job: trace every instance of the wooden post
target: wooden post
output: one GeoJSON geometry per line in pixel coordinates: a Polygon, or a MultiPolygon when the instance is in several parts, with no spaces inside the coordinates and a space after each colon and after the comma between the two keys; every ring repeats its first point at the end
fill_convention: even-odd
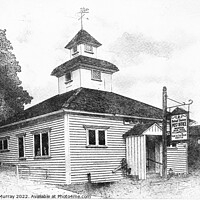
{"type": "Polygon", "coordinates": [[[162,118],[163,116],[162,127],[162,140],[163,152],[162,165],[163,163],[162,172],[162,177],[165,178],[167,177],[167,142],[166,140],[167,136],[166,138],[167,128],[167,88],[165,87],[163,87],[163,114],[162,118]]]}
{"type": "Polygon", "coordinates": [[[91,173],[88,173],[87,176],[88,182],[86,184],[86,188],[88,196],[91,196],[91,184],[92,186],[91,179],[91,173]]]}
{"type": "Polygon", "coordinates": [[[17,181],[19,181],[19,167],[17,163],[16,167],[16,171],[17,181]]]}

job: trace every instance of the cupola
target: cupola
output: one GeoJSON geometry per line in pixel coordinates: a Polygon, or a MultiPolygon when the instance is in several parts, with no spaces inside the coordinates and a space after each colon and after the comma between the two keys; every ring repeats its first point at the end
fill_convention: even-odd
{"type": "Polygon", "coordinates": [[[107,91],[112,92],[112,75],[119,70],[115,65],[107,61],[103,60],[97,59],[97,48],[102,45],[85,30],[81,29],[69,43],[64,47],[70,50],[70,55],[71,59],[57,67],[52,71],[51,75],[58,77],[58,92],[59,94],[67,92],[81,87],[107,91]]]}
{"type": "Polygon", "coordinates": [[[95,58],[97,57],[97,49],[100,45],[101,47],[101,43],[100,43],[86,31],[82,29],[75,35],[75,37],[64,47],[70,50],[70,56],[71,58],[75,57],[79,55],[87,56],[95,58]]]}

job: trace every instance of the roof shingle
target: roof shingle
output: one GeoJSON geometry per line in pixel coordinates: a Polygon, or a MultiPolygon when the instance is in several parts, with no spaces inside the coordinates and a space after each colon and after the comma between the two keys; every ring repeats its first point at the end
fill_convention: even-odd
{"type": "Polygon", "coordinates": [[[131,129],[124,134],[123,133],[123,138],[125,138],[132,135],[140,135],[155,123],[156,122],[151,122],[153,123],[138,124],[137,124],[131,129]]]}
{"type": "Polygon", "coordinates": [[[82,29],[74,36],[74,37],[65,47],[65,48],[70,49],[74,46],[80,44],[85,44],[83,43],[89,44],[95,47],[97,47],[101,46],[101,43],[100,43],[86,31],[82,29]]]}
{"type": "Polygon", "coordinates": [[[107,61],[102,60],[85,56],[80,55],[62,64],[56,68],[52,71],[51,75],[58,77],[62,76],[63,75],[68,71],[73,70],[79,67],[84,67],[95,69],[95,68],[101,70],[113,72],[119,71],[119,69],[113,64],[107,61]]]}
{"type": "Polygon", "coordinates": [[[64,108],[72,110],[81,111],[91,112],[96,113],[106,113],[115,115],[116,114],[134,116],[147,118],[162,119],[162,110],[160,109],[133,99],[125,97],[115,93],[97,90],[84,88],[78,88],[80,89],[73,90],[60,95],[57,95],[42,102],[32,107],[27,109],[23,113],[19,113],[15,116],[1,123],[0,125],[4,125],[34,117],[49,113],[60,110],[60,109],[64,108]]]}

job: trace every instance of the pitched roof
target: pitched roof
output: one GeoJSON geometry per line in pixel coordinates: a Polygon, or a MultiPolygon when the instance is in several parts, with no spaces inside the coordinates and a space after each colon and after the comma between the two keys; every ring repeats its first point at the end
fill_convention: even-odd
{"type": "Polygon", "coordinates": [[[131,129],[124,134],[123,135],[124,138],[128,136],[135,135],[140,135],[155,123],[155,122],[151,123],[139,124],[137,124],[131,129]]]}
{"type": "Polygon", "coordinates": [[[116,114],[133,116],[149,118],[162,119],[162,110],[158,108],[152,106],[141,102],[115,93],[97,90],[84,88],[80,88],[75,90],[70,91],[63,94],[57,95],[42,102],[32,107],[27,109],[23,113],[19,113],[15,116],[1,123],[0,125],[4,125],[34,117],[49,113],[60,110],[60,109],[64,108],[72,110],[91,112],[98,113],[106,113],[115,115],[116,114]]]}
{"type": "Polygon", "coordinates": [[[95,47],[97,47],[101,46],[101,43],[100,43],[94,38],[86,31],[82,29],[74,36],[74,37],[65,47],[65,48],[70,49],[74,46],[79,44],[83,44],[86,43],[91,45],[95,47]]]}
{"type": "Polygon", "coordinates": [[[95,68],[104,71],[109,71],[113,73],[114,72],[119,71],[119,69],[113,64],[109,62],[102,60],[85,56],[81,55],[78,56],[62,64],[56,68],[52,71],[51,75],[53,75],[57,77],[59,77],[63,75],[68,71],[73,70],[80,67],[85,67],[95,69],[95,68]]]}
{"type": "Polygon", "coordinates": [[[173,115],[182,114],[186,114],[189,112],[181,108],[177,107],[170,113],[173,115]]]}

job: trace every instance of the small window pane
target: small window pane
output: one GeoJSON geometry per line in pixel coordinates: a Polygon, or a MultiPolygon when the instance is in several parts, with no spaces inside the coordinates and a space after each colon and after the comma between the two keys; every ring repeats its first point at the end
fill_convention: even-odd
{"type": "Polygon", "coordinates": [[[48,155],[49,155],[48,151],[49,153],[48,139],[48,133],[43,133],[42,136],[42,154],[43,156],[48,155]]]}
{"type": "Polygon", "coordinates": [[[73,53],[76,53],[77,51],[77,46],[74,46],[72,49],[73,53]]]}
{"type": "Polygon", "coordinates": [[[71,79],[71,73],[70,72],[65,75],[65,79],[66,81],[70,81],[71,79]]]}
{"type": "Polygon", "coordinates": [[[4,150],[7,150],[8,148],[8,143],[7,139],[3,141],[4,150]]]}
{"type": "Polygon", "coordinates": [[[99,133],[99,145],[105,145],[105,131],[103,130],[101,130],[97,133],[99,133]]]}
{"type": "Polygon", "coordinates": [[[19,137],[18,139],[19,147],[19,157],[24,157],[24,138],[23,137],[19,137]]]}
{"type": "Polygon", "coordinates": [[[38,135],[34,135],[34,141],[35,143],[34,142],[35,146],[35,156],[41,156],[40,143],[40,134],[36,134],[38,135]]]}
{"type": "Polygon", "coordinates": [[[0,140],[0,149],[1,151],[3,147],[2,142],[4,141],[0,140]]]}
{"type": "Polygon", "coordinates": [[[97,70],[92,70],[92,79],[97,80],[101,80],[101,72],[97,70]]]}
{"type": "Polygon", "coordinates": [[[95,145],[96,144],[95,131],[96,130],[89,130],[89,145],[95,145]]]}
{"type": "Polygon", "coordinates": [[[90,45],[85,45],[85,51],[92,52],[93,52],[93,47],[90,45]]]}

